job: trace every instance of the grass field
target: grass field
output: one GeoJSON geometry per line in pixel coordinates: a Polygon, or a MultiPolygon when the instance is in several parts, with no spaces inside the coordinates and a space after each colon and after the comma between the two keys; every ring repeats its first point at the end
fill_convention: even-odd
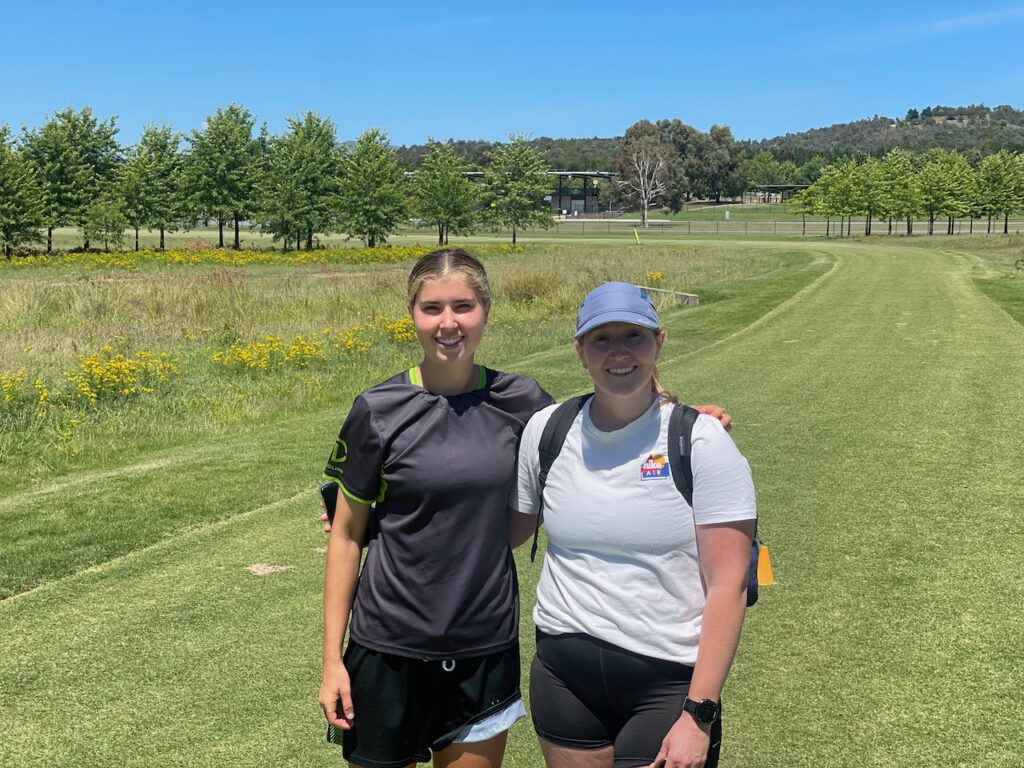
{"type": "MultiPolygon", "coordinates": [[[[1024,454],[1024,280],[1013,266],[1024,245],[1015,237],[909,241],[661,240],[627,248],[622,238],[583,242],[545,238],[509,254],[482,237],[476,244],[494,277],[497,304],[481,355],[486,364],[535,376],[559,398],[585,389],[587,381],[567,343],[575,304],[586,289],[607,277],[652,282],[702,295],[699,308],[662,307],[670,337],[661,369],[667,385],[688,401],[721,401],[739,421],[734,436],[754,467],[763,533],[771,546],[778,581],[750,614],[727,695],[724,766],[1017,766],[1024,751],[1024,674],[1019,663],[1024,588],[1017,563],[1024,528],[1020,456],[1024,454]]],[[[315,701],[319,678],[319,599],[324,540],[316,521],[315,483],[348,403],[365,386],[416,361],[415,344],[388,330],[401,314],[404,264],[147,266],[133,270],[45,267],[0,271],[0,374],[24,369],[57,393],[81,360],[107,346],[169,354],[179,368],[151,392],[81,404],[65,393],[64,407],[39,408],[36,389],[0,407],[0,766],[328,766],[340,760],[322,741],[322,718],[315,701]],[[260,369],[213,362],[237,340],[309,338],[326,327],[370,342],[260,369]]],[[[509,766],[539,765],[535,739],[523,723],[512,732],[509,766]]],[[[528,610],[540,568],[519,552],[524,608],[524,656],[532,649],[528,610]]]]}

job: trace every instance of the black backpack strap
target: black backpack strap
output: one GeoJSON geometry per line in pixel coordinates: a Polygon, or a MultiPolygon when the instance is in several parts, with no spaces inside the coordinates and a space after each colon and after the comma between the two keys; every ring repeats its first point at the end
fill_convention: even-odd
{"type": "Polygon", "coordinates": [[[670,418],[668,435],[669,457],[670,470],[675,485],[688,504],[692,507],[693,485],[693,479],[691,463],[691,435],[693,427],[700,412],[684,404],[676,404],[673,408],[670,418]]]}
{"type": "Polygon", "coordinates": [[[545,425],[538,447],[539,458],[538,489],[540,503],[530,557],[532,563],[535,559],[538,547],[539,529],[542,521],[543,507],[543,493],[549,471],[562,448],[569,430],[586,402],[594,393],[590,393],[569,399],[556,408],[545,425]]]}
{"type": "MultiPolygon", "coordinates": [[[[670,469],[676,486],[692,509],[693,481],[691,458],[692,439],[691,434],[699,413],[691,407],[681,404],[676,404],[670,417],[668,439],[670,469]]],[[[753,606],[758,601],[758,586],[757,573],[760,545],[757,529],[757,519],[755,519],[755,529],[749,561],[747,585],[747,607],[753,606]]]]}

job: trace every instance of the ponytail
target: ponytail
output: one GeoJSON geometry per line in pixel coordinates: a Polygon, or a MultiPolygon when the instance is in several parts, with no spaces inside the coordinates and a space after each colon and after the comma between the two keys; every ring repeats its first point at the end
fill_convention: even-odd
{"type": "Polygon", "coordinates": [[[679,404],[678,398],[665,390],[660,381],[660,377],[656,365],[652,374],[651,385],[652,391],[660,397],[661,401],[661,405],[670,404],[679,404]]]}

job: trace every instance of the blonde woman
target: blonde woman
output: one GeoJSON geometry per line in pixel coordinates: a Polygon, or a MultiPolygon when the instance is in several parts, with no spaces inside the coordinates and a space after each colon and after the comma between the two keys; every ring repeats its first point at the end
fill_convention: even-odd
{"type": "MultiPolygon", "coordinates": [[[[548,544],[536,602],[537,651],[530,670],[531,712],[548,768],[712,768],[717,764],[721,738],[721,692],[737,646],[745,611],[747,574],[756,514],[750,468],[718,420],[700,415],[692,432],[693,508],[675,487],[669,466],[668,424],[674,400],[659,384],[656,364],[666,339],[654,306],[642,288],[624,283],[606,283],[588,294],[579,310],[574,347],[593,381],[594,393],[576,418],[543,486],[543,512],[548,544]]],[[[528,424],[520,444],[517,484],[509,502],[518,513],[509,521],[514,544],[532,534],[541,508],[538,445],[555,405],[538,412],[528,424]]]]}

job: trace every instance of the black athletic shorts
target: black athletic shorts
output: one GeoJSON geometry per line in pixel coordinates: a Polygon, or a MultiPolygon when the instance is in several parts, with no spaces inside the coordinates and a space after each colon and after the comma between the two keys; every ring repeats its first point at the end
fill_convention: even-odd
{"type": "MultiPolygon", "coordinates": [[[[682,704],[688,694],[693,667],[637,654],[583,634],[548,635],[537,630],[537,651],[530,672],[530,708],[535,729],[545,740],[562,747],[584,750],[614,746],[614,768],[633,768],[651,764],[660,750],[663,739],[682,713],[682,704]]],[[[712,725],[710,746],[705,768],[717,767],[721,742],[721,721],[721,717],[712,725]]]]}
{"type": "Polygon", "coordinates": [[[518,644],[506,650],[489,655],[443,662],[413,659],[371,650],[350,639],[344,654],[344,662],[350,677],[355,718],[354,727],[342,734],[344,759],[365,768],[397,768],[430,760],[430,750],[439,751],[450,745],[461,729],[502,710],[520,698],[520,660],[518,644]]]}

